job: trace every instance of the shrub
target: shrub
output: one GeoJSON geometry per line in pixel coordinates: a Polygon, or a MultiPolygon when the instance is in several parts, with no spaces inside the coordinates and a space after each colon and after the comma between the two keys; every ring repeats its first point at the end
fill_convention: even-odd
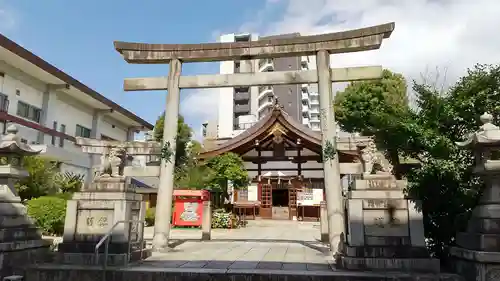
{"type": "Polygon", "coordinates": [[[212,228],[225,228],[223,229],[237,228],[238,226],[236,217],[231,213],[225,212],[225,211],[221,209],[219,210],[214,210],[213,214],[212,215],[212,228]]]}
{"type": "Polygon", "coordinates": [[[66,200],[62,198],[50,196],[43,196],[38,198],[27,201],[27,210],[28,214],[35,222],[36,226],[42,230],[43,234],[54,235],[63,235],[64,224],[66,209],[66,200]]]}
{"type": "Polygon", "coordinates": [[[48,196],[50,197],[53,197],[62,199],[67,200],[71,200],[73,195],[73,193],[57,193],[52,195],[48,196]]]}
{"type": "Polygon", "coordinates": [[[23,158],[23,168],[27,170],[29,174],[29,176],[22,179],[15,185],[18,194],[23,201],[55,193],[57,190],[54,185],[54,181],[53,181],[56,168],[54,161],[50,158],[39,156],[28,156],[23,158]]]}
{"type": "Polygon", "coordinates": [[[156,211],[154,207],[147,209],[146,212],[145,218],[146,226],[152,226],[154,225],[155,217],[155,213],[156,211]]]}
{"type": "Polygon", "coordinates": [[[60,192],[65,193],[72,193],[80,191],[83,185],[84,179],[84,175],[72,173],[73,172],[66,172],[64,173],[59,173],[55,174],[54,179],[54,185],[58,188],[60,192]]]}

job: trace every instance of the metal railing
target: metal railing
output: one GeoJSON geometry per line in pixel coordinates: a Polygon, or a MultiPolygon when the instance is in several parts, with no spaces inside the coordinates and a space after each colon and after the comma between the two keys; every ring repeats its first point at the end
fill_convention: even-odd
{"type": "Polygon", "coordinates": [[[127,223],[129,224],[128,233],[127,263],[130,262],[131,256],[132,244],[139,243],[140,247],[140,258],[142,261],[144,246],[143,248],[144,238],[144,234],[145,220],[122,220],[115,223],[111,228],[98,242],[95,247],[95,262],[97,266],[99,263],[99,250],[103,243],[105,247],[104,252],[104,258],[103,265],[104,271],[107,267],[108,261],[107,261],[109,253],[109,248],[110,238],[113,232],[118,225],[127,223]],[[138,233],[137,240],[132,243],[131,239],[132,231],[132,224],[138,224],[142,225],[142,230],[138,233]]]}

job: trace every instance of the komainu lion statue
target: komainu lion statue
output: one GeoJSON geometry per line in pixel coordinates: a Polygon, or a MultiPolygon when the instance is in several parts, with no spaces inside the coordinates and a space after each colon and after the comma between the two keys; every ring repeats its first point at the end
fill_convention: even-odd
{"type": "Polygon", "coordinates": [[[366,144],[360,144],[361,148],[361,156],[364,166],[364,174],[371,174],[375,172],[378,173],[384,173],[392,174],[393,170],[393,167],[383,154],[379,151],[377,149],[376,145],[372,139],[366,144]]]}
{"type": "Polygon", "coordinates": [[[107,154],[103,154],[101,157],[101,163],[98,171],[95,176],[96,179],[102,177],[123,177],[123,169],[125,165],[126,156],[126,152],[125,148],[121,147],[112,147],[107,154]]]}

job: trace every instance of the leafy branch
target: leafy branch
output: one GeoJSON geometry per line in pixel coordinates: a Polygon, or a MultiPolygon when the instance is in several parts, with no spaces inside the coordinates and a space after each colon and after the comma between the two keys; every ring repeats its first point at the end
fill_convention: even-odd
{"type": "Polygon", "coordinates": [[[174,154],[174,152],[169,141],[166,141],[163,146],[161,150],[161,159],[163,159],[167,162],[172,164],[171,159],[174,154]]]}
{"type": "Polygon", "coordinates": [[[334,160],[337,154],[336,146],[336,142],[334,139],[333,143],[329,140],[327,140],[324,147],[322,152],[323,160],[324,162],[332,160],[334,160]]]}

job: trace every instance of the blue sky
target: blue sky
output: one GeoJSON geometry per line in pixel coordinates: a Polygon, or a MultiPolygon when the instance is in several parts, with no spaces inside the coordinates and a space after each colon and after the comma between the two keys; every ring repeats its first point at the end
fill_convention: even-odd
{"type": "MultiPolygon", "coordinates": [[[[114,1],[110,0],[0,0],[0,32],[99,92],[153,123],[163,110],[165,103],[165,92],[122,92],[123,78],[130,77],[161,76],[168,74],[168,65],[128,65],[113,48],[113,40],[155,43],[191,43],[214,42],[220,34],[236,32],[252,32],[264,35],[298,32],[305,35],[347,30],[392,22],[396,22],[396,28],[390,39],[385,40],[380,50],[331,56],[332,67],[379,65],[402,74],[409,80],[423,78],[431,82],[451,84],[470,67],[477,63],[498,63],[500,59],[500,37],[491,35],[500,24],[500,0],[399,0],[395,1],[377,0],[160,0],[133,1],[129,0],[114,1]]],[[[201,122],[216,119],[218,97],[216,88],[211,90],[183,91],[181,95],[181,112],[195,131],[199,132],[201,122]]],[[[182,69],[184,74],[218,73],[218,63],[200,64],[189,64],[182,69]]]]}
{"type": "MultiPolygon", "coordinates": [[[[163,0],[133,1],[129,0],[113,1],[92,0],[80,1],[54,0],[40,1],[17,0],[0,2],[4,9],[3,28],[2,33],[107,97],[117,102],[140,116],[153,123],[164,108],[166,92],[132,92],[126,93],[122,91],[123,78],[128,77],[159,76],[168,74],[168,65],[130,65],[124,62],[120,55],[113,48],[113,40],[164,43],[197,43],[214,41],[221,32],[237,32],[242,24],[253,17],[265,4],[264,0],[241,1],[233,0],[200,1],[188,0],[183,1],[163,0]]],[[[218,64],[189,64],[183,68],[183,74],[206,73],[217,73],[218,64]]],[[[201,121],[196,116],[187,116],[188,122],[197,127],[201,121]]],[[[184,90],[181,98],[195,94],[184,90]]]]}

